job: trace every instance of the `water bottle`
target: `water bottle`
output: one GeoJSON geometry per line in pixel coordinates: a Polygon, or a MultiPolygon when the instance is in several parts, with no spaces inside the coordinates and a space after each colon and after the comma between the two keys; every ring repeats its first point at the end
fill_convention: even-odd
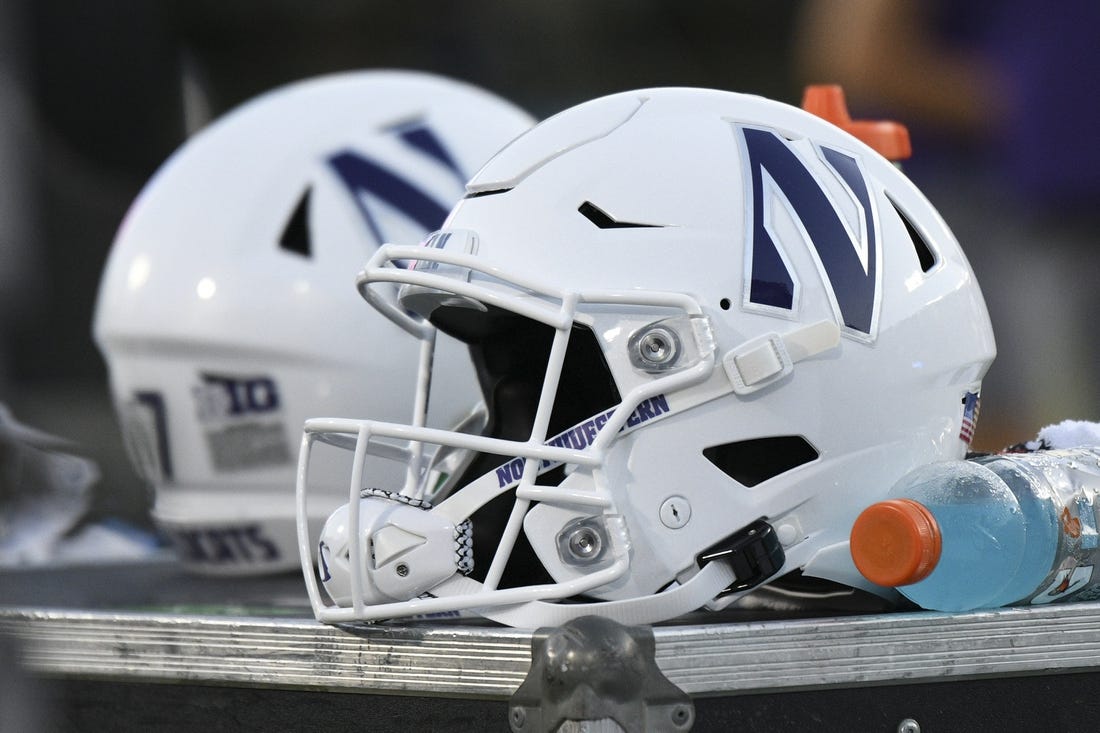
{"type": "Polygon", "coordinates": [[[1097,531],[1096,498],[1100,490],[1100,448],[1084,447],[987,456],[971,460],[936,463],[918,468],[901,479],[890,491],[893,498],[870,506],[856,519],[851,532],[851,554],[860,573],[876,584],[896,587],[905,596],[924,609],[949,611],[1100,598],[1100,543],[1097,531]]]}

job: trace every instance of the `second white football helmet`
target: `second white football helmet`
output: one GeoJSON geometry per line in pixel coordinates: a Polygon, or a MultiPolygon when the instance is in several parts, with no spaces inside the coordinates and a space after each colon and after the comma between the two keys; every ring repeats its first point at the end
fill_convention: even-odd
{"type": "MultiPolygon", "coordinates": [[[[320,414],[411,419],[420,347],[386,319],[373,312],[356,293],[354,276],[379,246],[388,241],[417,241],[440,224],[463,191],[463,184],[495,151],[534,124],[531,118],[513,105],[478,88],[429,74],[393,71],[364,71],[311,79],[262,95],[225,115],[182,146],[149,181],[122,223],[101,280],[93,333],[109,367],[111,389],[134,462],[155,488],[154,520],[175,545],[187,568],[206,573],[255,573],[297,568],[294,499],[297,436],[305,419],[320,414]]],[[[479,391],[464,345],[442,337],[429,424],[477,430],[479,391]]],[[[317,527],[346,496],[347,455],[333,448],[314,474],[318,497],[312,520],[317,527]]]]}
{"type": "MultiPolygon", "coordinates": [[[[795,107],[753,96],[699,89],[650,89],[609,96],[572,108],[542,123],[495,156],[468,185],[466,197],[424,247],[382,247],[358,278],[363,295],[410,333],[426,336],[431,325],[470,344],[491,418],[488,436],[473,436],[371,420],[316,419],[307,423],[300,468],[299,510],[307,506],[311,452],[318,443],[344,440],[358,452],[348,500],[321,537],[321,576],[330,604],[306,570],[317,618],[335,621],[468,609],[503,623],[536,628],[592,612],[630,623],[658,621],[707,605],[718,607],[792,570],[876,592],[855,569],[847,545],[852,520],[916,464],[963,457],[969,438],[967,409],[996,350],[983,298],[960,247],[932,206],[892,163],[838,127],[795,107]],[[359,469],[359,459],[389,450],[393,441],[476,450],[481,456],[444,501],[425,506],[413,481],[390,487],[359,469]],[[473,570],[469,570],[466,521],[473,524],[473,570]],[[394,282],[401,286],[399,304],[384,297],[394,282]]],[[[303,562],[313,553],[312,541],[302,540],[303,562]]]]}

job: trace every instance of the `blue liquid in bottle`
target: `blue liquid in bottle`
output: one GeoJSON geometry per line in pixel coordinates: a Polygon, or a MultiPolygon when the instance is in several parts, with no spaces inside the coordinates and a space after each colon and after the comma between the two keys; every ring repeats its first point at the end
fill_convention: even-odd
{"type": "Polygon", "coordinates": [[[928,465],[911,472],[894,488],[893,496],[915,499],[926,507],[936,520],[942,539],[940,559],[925,580],[898,587],[899,592],[923,608],[945,611],[958,611],[1006,605],[1026,597],[1037,589],[1051,569],[1058,541],[1057,531],[1051,518],[1055,513],[1048,497],[1037,496],[1027,485],[1027,478],[1013,465],[986,465],[973,461],[955,461],[928,465]]]}

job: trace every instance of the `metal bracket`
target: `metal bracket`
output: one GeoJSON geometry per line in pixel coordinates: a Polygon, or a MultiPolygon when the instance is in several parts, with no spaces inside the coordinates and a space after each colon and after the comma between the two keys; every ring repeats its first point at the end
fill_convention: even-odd
{"type": "Polygon", "coordinates": [[[667,679],[656,664],[654,635],[650,627],[623,625],[603,617],[586,616],[571,621],[560,627],[539,629],[532,637],[532,664],[527,676],[509,702],[509,722],[513,733],[544,733],[576,731],[651,731],[674,733],[691,730],[695,720],[694,706],[689,696],[667,679]]]}

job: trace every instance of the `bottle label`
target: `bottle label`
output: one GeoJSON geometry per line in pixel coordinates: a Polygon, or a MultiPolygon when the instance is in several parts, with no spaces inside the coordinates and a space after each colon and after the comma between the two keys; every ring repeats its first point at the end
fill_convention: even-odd
{"type": "MultiPolygon", "coordinates": [[[[1083,470],[1082,463],[1096,466],[1096,453],[1090,449],[1060,450],[1060,480],[1045,470],[1057,499],[1063,504],[1057,522],[1059,533],[1059,545],[1056,555],[1058,563],[1040,590],[1025,601],[1031,604],[1038,605],[1067,600],[1084,601],[1100,599],[1100,573],[1095,572],[1100,563],[1100,533],[1098,529],[1096,496],[1100,491],[1097,470],[1083,470]]],[[[1055,452],[1046,455],[1052,457],[1055,452]]]]}
{"type": "Polygon", "coordinates": [[[1100,587],[1094,587],[1084,591],[1093,578],[1094,566],[1078,566],[1059,570],[1054,573],[1054,578],[1050,585],[1030,599],[1030,603],[1034,605],[1046,604],[1076,596],[1075,600],[1091,600],[1100,596],[1100,587]]]}

